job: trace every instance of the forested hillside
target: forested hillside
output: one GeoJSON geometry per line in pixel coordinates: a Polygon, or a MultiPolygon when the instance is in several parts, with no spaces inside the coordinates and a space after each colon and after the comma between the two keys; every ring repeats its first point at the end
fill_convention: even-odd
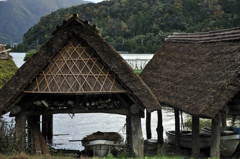
{"type": "Polygon", "coordinates": [[[81,0],[7,0],[5,1],[0,1],[0,44],[11,43],[11,42],[16,43],[20,42],[22,38],[24,33],[32,26],[35,24],[40,20],[41,16],[45,15],[60,8],[65,8],[70,7],[73,5],[81,4],[83,3],[87,3],[87,1],[81,0]]]}
{"type": "Polygon", "coordinates": [[[81,19],[90,21],[90,23],[95,24],[101,31],[103,39],[104,38],[113,46],[118,50],[122,51],[137,52],[155,52],[159,46],[163,43],[166,36],[172,32],[200,32],[228,28],[236,27],[240,26],[240,3],[236,0],[109,0],[111,1],[106,1],[96,4],[84,4],[65,9],[60,9],[48,15],[42,17],[38,23],[28,30],[23,39],[24,42],[29,44],[36,43],[37,39],[40,44],[45,42],[50,36],[50,32],[53,31],[56,25],[61,25],[63,20],[69,18],[73,13],[77,13],[81,19]]]}

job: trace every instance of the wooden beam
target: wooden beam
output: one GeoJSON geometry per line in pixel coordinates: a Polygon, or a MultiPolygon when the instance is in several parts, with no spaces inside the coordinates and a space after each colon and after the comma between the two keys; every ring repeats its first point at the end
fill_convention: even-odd
{"type": "Polygon", "coordinates": [[[137,158],[143,158],[144,156],[144,141],[142,133],[141,122],[141,117],[138,115],[132,115],[131,118],[131,131],[132,143],[132,147],[131,151],[132,153],[132,157],[137,158]]]}
{"type": "Polygon", "coordinates": [[[176,152],[178,152],[180,148],[180,125],[179,114],[179,110],[175,108],[174,107],[175,121],[175,131],[176,145],[176,152]]]}
{"type": "Polygon", "coordinates": [[[162,110],[158,110],[157,112],[158,116],[158,123],[157,127],[156,131],[157,129],[158,139],[158,144],[163,144],[164,143],[163,136],[163,132],[162,117],[162,110]]]}
{"type": "Polygon", "coordinates": [[[194,158],[198,158],[200,157],[200,153],[199,140],[199,117],[194,115],[192,117],[192,157],[194,158]]]}
{"type": "Polygon", "coordinates": [[[26,120],[27,116],[25,114],[21,113],[19,113],[15,118],[16,123],[15,126],[16,143],[17,150],[20,151],[18,152],[25,151],[26,141],[26,120]]]}
{"type": "Polygon", "coordinates": [[[113,114],[128,115],[129,111],[125,108],[118,108],[120,109],[114,108],[107,108],[91,109],[87,109],[89,110],[83,109],[74,108],[70,109],[62,109],[48,110],[44,112],[39,112],[34,113],[30,111],[26,112],[26,114],[31,115],[47,115],[56,114],[73,113],[108,113],[113,114]]]}
{"type": "Polygon", "coordinates": [[[146,131],[147,139],[151,139],[152,138],[151,129],[151,113],[149,113],[146,109],[146,131]]]}
{"type": "Polygon", "coordinates": [[[220,158],[220,144],[221,128],[221,115],[219,114],[217,114],[212,120],[211,138],[211,145],[210,154],[210,158],[220,158]]]}

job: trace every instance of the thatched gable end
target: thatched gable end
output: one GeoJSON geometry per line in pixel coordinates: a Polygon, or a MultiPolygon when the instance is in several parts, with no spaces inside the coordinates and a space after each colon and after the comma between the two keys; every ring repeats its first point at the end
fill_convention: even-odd
{"type": "Polygon", "coordinates": [[[239,28],[231,29],[207,33],[185,34],[175,34],[167,39],[163,46],[161,46],[152,59],[144,69],[140,76],[153,92],[159,101],[166,104],[184,111],[193,115],[210,118],[214,117],[221,109],[225,109],[227,105],[231,108],[228,104],[232,99],[240,90],[239,75],[240,67],[240,55],[239,57],[240,43],[239,28]]]}
{"type": "Polygon", "coordinates": [[[132,69],[126,62],[117,52],[114,48],[109,45],[99,34],[98,29],[74,15],[71,19],[65,21],[63,25],[59,27],[53,32],[53,36],[30,58],[22,66],[12,78],[3,87],[0,91],[0,112],[5,113],[20,100],[22,96],[30,93],[47,94],[77,94],[79,95],[93,93],[102,93],[106,94],[111,93],[123,93],[127,95],[143,109],[145,108],[149,111],[159,110],[161,107],[157,100],[150,90],[137,74],[132,69]]]}

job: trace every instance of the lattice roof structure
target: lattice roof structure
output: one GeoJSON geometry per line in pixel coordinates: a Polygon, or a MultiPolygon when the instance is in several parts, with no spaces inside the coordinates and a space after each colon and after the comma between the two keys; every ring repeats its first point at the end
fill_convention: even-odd
{"type": "Polygon", "coordinates": [[[59,95],[64,98],[64,95],[78,95],[84,98],[89,98],[89,95],[94,96],[110,94],[115,96],[122,94],[131,100],[131,102],[136,103],[142,110],[146,108],[149,111],[159,110],[161,107],[159,103],[148,87],[112,46],[109,45],[99,34],[99,30],[94,26],[93,26],[74,15],[74,16],[67,21],[64,21],[62,26],[58,26],[52,33],[53,36],[30,58],[22,66],[17,72],[3,87],[0,91],[0,113],[5,113],[9,111],[12,106],[28,101],[29,97],[34,98],[33,93],[46,98],[50,96],[56,99],[60,97],[50,95],[59,95]]]}

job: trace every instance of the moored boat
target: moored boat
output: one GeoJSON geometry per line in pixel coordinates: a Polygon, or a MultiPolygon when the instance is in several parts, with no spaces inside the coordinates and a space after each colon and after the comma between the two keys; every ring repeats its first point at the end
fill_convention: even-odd
{"type": "MultiPolygon", "coordinates": [[[[233,154],[237,148],[239,143],[239,129],[237,128],[226,127],[228,128],[223,131],[222,131],[220,139],[221,140],[220,144],[221,143],[220,147],[221,155],[225,156],[229,156],[233,154]]],[[[211,130],[204,128],[202,132],[199,135],[199,145],[200,149],[205,149],[210,148],[211,142],[211,130]]],[[[182,131],[180,134],[180,146],[183,147],[188,148],[192,148],[192,132],[190,131],[182,131]]],[[[167,131],[166,134],[168,138],[168,143],[173,144],[175,144],[176,140],[175,139],[175,131],[167,131]]]]}
{"type": "Polygon", "coordinates": [[[119,151],[121,150],[121,146],[123,145],[124,139],[122,135],[116,132],[98,132],[100,131],[88,135],[82,139],[82,144],[85,148],[85,151],[88,152],[93,153],[93,156],[96,156],[103,157],[112,152],[116,150],[119,151]]]}

